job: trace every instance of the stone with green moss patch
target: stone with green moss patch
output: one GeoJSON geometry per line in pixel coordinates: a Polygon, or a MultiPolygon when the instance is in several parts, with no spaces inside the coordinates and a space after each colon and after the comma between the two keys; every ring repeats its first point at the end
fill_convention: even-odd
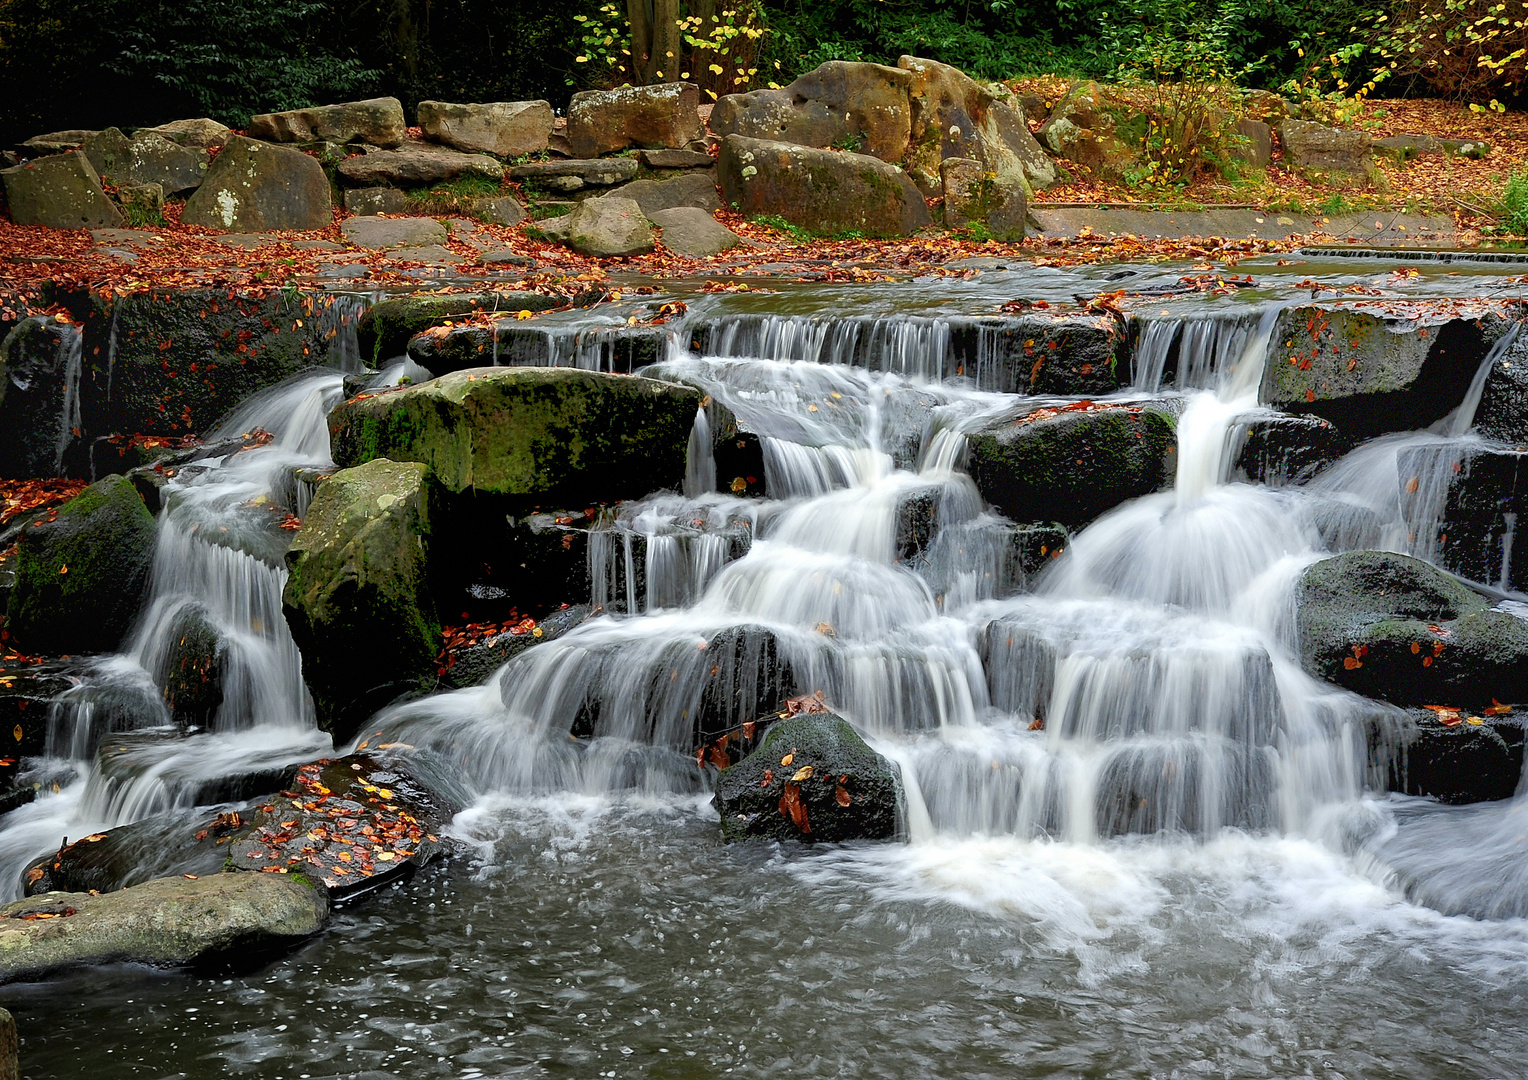
{"type": "Polygon", "coordinates": [[[445,489],[558,500],[567,505],[583,506],[641,496],[659,488],[677,488],[683,481],[688,440],[702,396],[696,389],[650,379],[561,368],[479,368],[454,372],[420,386],[354,399],[337,407],[330,417],[334,458],[342,467],[381,457],[426,463],[445,489]]]}
{"type": "Polygon", "coordinates": [[[321,725],[339,741],[347,738],[379,706],[418,687],[432,675],[442,636],[427,576],[432,509],[429,469],[422,464],[379,459],[336,473],[321,484],[286,557],[290,573],[283,596],[286,619],[304,658],[304,671],[321,725]]]}
{"type": "Polygon", "coordinates": [[[56,518],[44,517],[26,526],[18,540],[17,575],[8,606],[9,629],[14,642],[26,652],[51,655],[115,651],[137,612],[153,558],[156,534],[155,523],[129,479],[114,475],[91,486],[58,509],[56,518]]]}
{"type": "Polygon", "coordinates": [[[484,312],[545,311],[567,303],[562,297],[529,292],[447,294],[391,297],[372,305],[357,322],[357,341],[362,360],[374,366],[405,354],[409,340],[426,329],[454,320],[484,312]]]}

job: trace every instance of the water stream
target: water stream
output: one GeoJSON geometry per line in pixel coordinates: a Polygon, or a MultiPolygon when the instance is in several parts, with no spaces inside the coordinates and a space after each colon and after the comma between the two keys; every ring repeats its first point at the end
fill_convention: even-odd
{"type": "MultiPolygon", "coordinates": [[[[1450,1077],[1514,1075],[1528,1045],[1528,930],[1521,802],[1455,810],[1365,792],[1367,701],[1305,676],[1297,661],[1292,586],[1309,563],[1350,546],[1426,550],[1427,495],[1401,497],[1400,455],[1470,441],[1467,399],[1444,430],[1374,439],[1308,484],[1277,488],[1229,481],[1237,428],[1253,414],[1280,300],[1212,318],[1162,317],[1141,327],[1128,401],[1159,397],[1177,414],[1178,464],[1173,488],[1123,504],[1084,529],[1034,578],[998,572],[1004,522],[987,510],[965,470],[965,433],[1044,402],[984,391],[979,377],[947,378],[948,327],[936,319],[842,324],[750,317],[714,329],[699,353],[678,333],[656,373],[699,384],[761,438],[767,498],[717,494],[701,421],[684,490],[622,506],[590,540],[590,597],[608,612],[516,657],[481,685],[384,709],[358,735],[430,749],[453,763],[479,798],[452,826],[464,856],[348,911],[308,948],[250,976],[221,980],[112,971],[18,991],[8,1003],[27,1030],[34,1075],[388,1077],[721,1075],[1450,1077]],[[788,694],[819,692],[903,771],[906,843],[831,847],[723,846],[693,754],[700,730],[740,724],[788,694]],[[1486,889],[1506,895],[1494,923],[1458,916],[1486,889]],[[910,515],[934,521],[928,536],[909,535],[910,515]]],[[[153,695],[188,611],[221,631],[232,688],[200,736],[145,749],[145,761],[115,788],[85,763],[109,725],[82,702],[59,726],[82,780],[10,816],[0,833],[0,878],[68,836],[188,803],[186,778],[248,760],[299,761],[321,748],[279,605],[284,571],[268,549],[270,507],[295,504],[294,469],[327,464],[325,416],[341,377],[322,373],[252,400],[223,430],[270,429],[270,443],[176,477],[167,490],[151,596],[125,655],[105,662],[93,689],[153,695]]]]}

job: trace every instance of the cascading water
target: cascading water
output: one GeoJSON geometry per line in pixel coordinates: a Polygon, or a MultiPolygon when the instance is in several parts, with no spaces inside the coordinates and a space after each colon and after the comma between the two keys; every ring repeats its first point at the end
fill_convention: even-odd
{"type": "Polygon", "coordinates": [[[249,400],[209,435],[208,442],[253,435],[261,445],[183,465],[166,480],[148,598],[121,655],[99,659],[81,682],[54,702],[50,716],[49,754],[73,763],[81,782],[12,813],[0,837],[0,878],[14,891],[25,863],[60,838],[100,831],[165,809],[204,803],[220,777],[308,761],[329,746],[328,736],[316,729],[297,650],[282,614],[281,593],[285,581],[280,522],[297,500],[300,470],[330,467],[326,413],[339,398],[343,376],[336,371],[297,377],[249,400]],[[184,645],[193,637],[204,641],[217,675],[219,699],[209,715],[194,718],[202,733],[188,736],[178,730],[168,687],[177,667],[185,663],[184,645]],[[123,743],[104,769],[96,755],[103,743],[123,743]]]}

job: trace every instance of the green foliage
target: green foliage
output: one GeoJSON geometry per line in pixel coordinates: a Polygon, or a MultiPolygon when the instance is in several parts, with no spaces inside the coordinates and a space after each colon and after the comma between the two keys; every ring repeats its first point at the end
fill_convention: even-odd
{"type": "Polygon", "coordinates": [[[327,46],[323,25],[329,7],[321,0],[274,0],[256,5],[235,0],[148,0],[0,0],[0,94],[10,99],[15,121],[61,113],[95,119],[127,126],[151,114],[178,109],[182,115],[208,115],[242,127],[252,112],[355,97],[374,87],[380,73],[327,46]]]}
{"type": "Polygon", "coordinates": [[[412,190],[407,194],[408,212],[418,215],[447,215],[467,212],[468,205],[473,198],[503,195],[502,185],[485,177],[469,175],[431,187],[412,190]]]}
{"type": "Polygon", "coordinates": [[[1398,0],[1388,15],[1377,16],[1377,51],[1385,63],[1380,72],[1417,76],[1439,95],[1479,103],[1523,96],[1528,72],[1528,0],[1398,0]]]}
{"type": "Polygon", "coordinates": [[[1512,235],[1528,237],[1528,170],[1514,172],[1505,184],[1500,200],[1501,214],[1497,229],[1512,235]]]}

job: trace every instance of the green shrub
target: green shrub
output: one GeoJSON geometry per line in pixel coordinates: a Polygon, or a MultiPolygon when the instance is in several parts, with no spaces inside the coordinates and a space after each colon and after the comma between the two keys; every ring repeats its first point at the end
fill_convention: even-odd
{"type": "Polygon", "coordinates": [[[1497,227],[1502,231],[1518,236],[1528,236],[1528,170],[1514,172],[1505,184],[1501,198],[1501,217],[1497,227]]]}

